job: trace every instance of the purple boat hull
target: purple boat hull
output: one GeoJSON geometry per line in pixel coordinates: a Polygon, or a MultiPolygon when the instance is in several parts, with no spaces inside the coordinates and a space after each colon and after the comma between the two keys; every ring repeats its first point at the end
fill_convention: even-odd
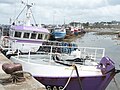
{"type": "MultiPolygon", "coordinates": [[[[112,79],[115,75],[115,70],[114,63],[107,57],[103,57],[101,61],[97,68],[101,69],[101,72],[104,74],[100,76],[93,76],[77,77],[72,77],[69,82],[65,89],[66,90],[105,90],[108,85],[112,79]],[[104,66],[106,67],[103,67],[104,66]]],[[[69,78],[70,77],[35,77],[36,79],[44,85],[46,86],[47,90],[51,89],[51,90],[56,87],[57,89],[58,90],[62,90],[59,88],[63,88],[66,84],[69,78]]]]}
{"type": "MultiPolygon", "coordinates": [[[[108,85],[114,76],[116,74],[112,73],[110,73],[105,76],[90,77],[80,77],[81,82],[82,82],[80,86],[79,81],[77,77],[71,78],[71,79],[68,85],[65,90],[105,90],[105,89],[108,85]]],[[[50,86],[49,88],[53,88],[55,85],[58,89],[60,87],[64,87],[68,79],[69,78],[58,78],[60,77],[56,78],[41,77],[35,77],[35,78],[48,88],[48,86],[50,86]]]]}

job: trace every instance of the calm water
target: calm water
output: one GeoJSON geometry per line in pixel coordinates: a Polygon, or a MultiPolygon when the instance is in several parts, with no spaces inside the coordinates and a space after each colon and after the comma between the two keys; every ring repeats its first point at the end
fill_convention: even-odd
{"type": "MultiPolygon", "coordinates": [[[[89,32],[91,33],[87,33],[81,38],[76,39],[75,41],[79,46],[86,47],[98,47],[105,48],[106,50],[106,56],[108,56],[115,62],[116,66],[116,68],[120,69],[119,64],[120,66],[120,40],[116,40],[115,38],[117,37],[114,35],[95,35],[94,32],[89,32]]],[[[114,80],[113,79],[109,85],[106,90],[120,90],[120,84],[119,86],[115,84],[114,80]]],[[[120,82],[120,74],[118,74],[115,76],[115,80],[118,85],[120,82]]]]}

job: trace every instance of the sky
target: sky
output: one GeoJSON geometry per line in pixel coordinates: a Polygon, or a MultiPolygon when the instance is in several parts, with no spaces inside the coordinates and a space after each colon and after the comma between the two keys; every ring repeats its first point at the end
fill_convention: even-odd
{"type": "MultiPolygon", "coordinates": [[[[95,22],[110,21],[117,20],[115,21],[120,21],[120,0],[22,0],[22,1],[30,3],[34,3],[35,4],[31,7],[33,13],[34,19],[31,20],[32,24],[35,18],[36,23],[41,24],[58,24],[69,23],[73,21],[78,21],[83,23],[88,22],[95,22]]],[[[21,3],[21,0],[0,0],[0,24],[9,24],[10,22],[10,18],[11,18],[13,22],[15,19],[19,14],[24,7],[25,5],[21,3]]],[[[22,18],[23,20],[25,16],[25,11],[24,11],[19,18],[22,22],[22,18]]]]}

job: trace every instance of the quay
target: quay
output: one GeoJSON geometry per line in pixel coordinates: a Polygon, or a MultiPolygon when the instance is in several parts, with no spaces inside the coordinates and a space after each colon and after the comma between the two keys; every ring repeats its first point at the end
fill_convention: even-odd
{"type": "Polygon", "coordinates": [[[43,85],[40,83],[35,79],[31,76],[32,77],[26,78],[25,79],[25,80],[21,82],[17,83],[18,82],[15,83],[11,83],[13,82],[9,83],[5,83],[3,84],[2,80],[6,79],[6,78],[10,77],[10,75],[5,73],[2,68],[2,65],[5,63],[11,63],[13,62],[8,59],[0,52],[0,90],[46,90],[44,86],[45,85],[43,85]]]}

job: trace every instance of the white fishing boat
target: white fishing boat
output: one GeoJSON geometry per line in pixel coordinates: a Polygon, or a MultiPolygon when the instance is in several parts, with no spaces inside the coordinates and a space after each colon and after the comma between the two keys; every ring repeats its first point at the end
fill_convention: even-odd
{"type": "MultiPolygon", "coordinates": [[[[41,44],[42,46],[42,42],[47,41],[49,38],[50,33],[48,29],[40,27],[35,24],[33,27],[33,24],[32,26],[30,22],[33,15],[32,11],[31,9],[33,4],[30,4],[22,2],[25,6],[18,16],[12,24],[9,30],[9,35],[6,36],[2,35],[1,40],[1,48],[4,49],[10,49],[15,52],[17,48],[18,50],[18,47],[21,51],[22,52],[29,52],[27,51],[32,50],[34,52],[38,50],[40,46],[41,44]],[[22,24],[18,21],[18,18],[20,15],[25,9],[26,8],[27,8],[26,17],[26,18],[22,24]],[[36,43],[38,44],[33,44],[36,43]]],[[[13,53],[12,51],[11,53],[13,53]]]]}
{"type": "Polygon", "coordinates": [[[45,45],[46,46],[41,46],[41,48],[44,48],[33,54],[32,55],[30,51],[27,55],[21,54],[18,49],[18,54],[17,52],[16,56],[11,56],[11,60],[16,63],[21,63],[23,67],[23,70],[26,71],[30,72],[36,79],[44,85],[45,85],[47,90],[51,89],[52,90],[56,89],[59,90],[89,90],[105,90],[105,89],[108,85],[116,73],[115,69],[115,65],[113,61],[108,57],[106,57],[104,56],[105,52],[105,48],[78,47],[59,46],[51,45],[45,45]],[[68,49],[70,50],[69,53],[64,51],[65,50],[66,50],[68,49]],[[49,48],[49,51],[46,51],[46,49],[48,50],[49,48]]]}

